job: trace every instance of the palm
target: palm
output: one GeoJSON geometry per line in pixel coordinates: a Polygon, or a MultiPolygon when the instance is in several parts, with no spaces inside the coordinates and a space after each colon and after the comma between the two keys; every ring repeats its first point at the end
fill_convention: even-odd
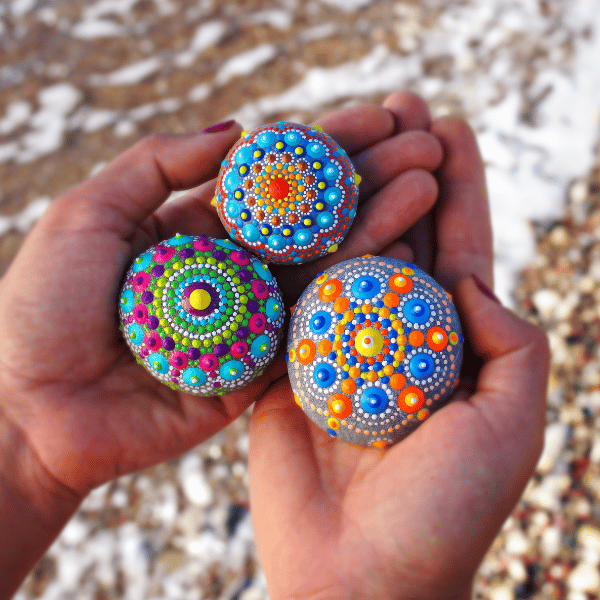
{"type": "MultiPolygon", "coordinates": [[[[150,376],[133,359],[116,328],[115,309],[120,280],[130,260],[141,251],[178,231],[224,237],[224,232],[210,202],[215,183],[206,180],[215,175],[222,156],[240,132],[234,128],[216,143],[191,136],[182,140],[154,138],[120,158],[97,177],[55,201],[25,245],[1,284],[4,302],[0,316],[2,331],[0,372],[4,385],[14,392],[6,408],[9,415],[27,435],[35,453],[58,481],[81,493],[117,475],[130,472],[180,454],[222,428],[262,395],[266,388],[285,371],[283,360],[276,362],[267,373],[243,391],[223,396],[202,399],[173,391],[150,376]],[[195,190],[176,203],[159,207],[170,188],[198,186],[195,190]]],[[[403,172],[412,167],[435,169],[441,158],[441,149],[434,138],[424,133],[392,137],[395,124],[388,111],[374,107],[360,107],[343,113],[326,118],[322,124],[353,156],[359,170],[366,169],[363,214],[387,201],[403,202],[418,217],[435,200],[435,189],[420,170],[412,180],[426,179],[422,190],[392,198],[403,172]],[[377,154],[394,148],[398,155],[378,169],[371,168],[377,154]]],[[[381,230],[375,213],[368,218],[359,218],[348,241],[338,255],[304,266],[275,270],[287,305],[294,302],[308,280],[329,264],[352,254],[372,252],[393,242],[399,233],[394,223],[381,230]]]]}

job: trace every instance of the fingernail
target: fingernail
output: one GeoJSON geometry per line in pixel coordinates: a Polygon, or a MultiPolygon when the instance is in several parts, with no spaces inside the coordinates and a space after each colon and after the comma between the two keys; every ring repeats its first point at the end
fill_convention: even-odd
{"type": "Polygon", "coordinates": [[[231,128],[235,124],[236,120],[230,120],[222,122],[210,126],[202,130],[201,133],[216,133],[225,131],[231,128]]]}
{"type": "Polygon", "coordinates": [[[480,278],[474,274],[470,274],[473,280],[477,286],[480,291],[489,298],[495,301],[496,303],[501,304],[501,302],[498,298],[480,278]]]}

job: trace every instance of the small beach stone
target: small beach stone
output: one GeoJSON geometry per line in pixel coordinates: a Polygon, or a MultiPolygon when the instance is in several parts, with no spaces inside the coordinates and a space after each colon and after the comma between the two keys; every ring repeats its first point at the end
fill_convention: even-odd
{"type": "Polygon", "coordinates": [[[428,275],[413,265],[386,257],[363,257],[342,262],[321,273],[306,289],[298,301],[292,316],[287,348],[288,370],[296,401],[313,421],[331,435],[352,443],[384,447],[403,438],[448,400],[457,382],[461,364],[463,338],[457,313],[446,292],[428,275]]]}
{"type": "Polygon", "coordinates": [[[149,249],[135,260],[127,275],[121,292],[119,312],[122,332],[129,347],[138,361],[156,378],[174,389],[201,396],[220,395],[241,389],[262,373],[276,355],[282,335],[283,305],[277,284],[266,265],[229,240],[217,240],[204,235],[195,237],[178,235],[149,249]]]}
{"type": "Polygon", "coordinates": [[[219,216],[231,238],[268,262],[283,263],[303,263],[335,251],[349,230],[356,213],[359,177],[345,151],[330,137],[317,128],[289,122],[277,122],[243,133],[241,139],[232,147],[222,165],[216,186],[216,204],[219,216]]]}

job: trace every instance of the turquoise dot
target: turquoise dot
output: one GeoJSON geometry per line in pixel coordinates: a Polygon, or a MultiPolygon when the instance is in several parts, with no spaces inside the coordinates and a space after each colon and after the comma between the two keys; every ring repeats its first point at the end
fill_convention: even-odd
{"type": "Polygon", "coordinates": [[[270,338],[266,335],[260,335],[255,339],[250,348],[250,351],[253,357],[260,358],[266,355],[269,351],[271,347],[271,342],[270,338]]]}
{"type": "Polygon", "coordinates": [[[137,324],[132,324],[128,329],[128,338],[133,344],[138,345],[142,343],[144,336],[143,329],[137,324]]]}
{"type": "Polygon", "coordinates": [[[233,171],[226,175],[224,182],[224,187],[229,191],[234,191],[238,188],[240,184],[240,180],[237,174],[233,171]]]}
{"type": "Polygon", "coordinates": [[[285,142],[289,145],[294,145],[300,142],[301,138],[301,136],[297,131],[292,131],[287,133],[284,137],[285,142]]]}
{"type": "Polygon", "coordinates": [[[137,258],[134,262],[133,267],[133,272],[139,272],[145,269],[151,263],[153,258],[151,253],[144,253],[137,258]]]}
{"type": "Polygon", "coordinates": [[[244,146],[236,152],[235,157],[235,162],[240,165],[248,163],[252,160],[252,151],[248,146],[244,146]]]}
{"type": "Polygon", "coordinates": [[[260,232],[257,227],[251,224],[246,224],[242,230],[242,234],[247,241],[252,242],[256,242],[260,236],[260,232]]]}
{"type": "Polygon", "coordinates": [[[334,220],[333,214],[328,212],[322,212],[318,214],[316,220],[318,225],[322,228],[326,228],[332,225],[334,220]]]}
{"type": "Polygon", "coordinates": [[[167,240],[166,244],[170,246],[178,246],[182,245],[187,244],[193,241],[193,238],[186,235],[179,234],[167,240]]]}
{"type": "Polygon", "coordinates": [[[272,131],[265,131],[256,138],[256,142],[259,146],[263,148],[267,148],[273,144],[276,140],[275,135],[272,131]]]}
{"type": "Polygon", "coordinates": [[[341,201],[342,195],[341,190],[335,187],[331,187],[326,190],[324,196],[325,201],[328,205],[333,206],[337,205],[341,201]]]}
{"type": "Polygon", "coordinates": [[[134,294],[133,290],[127,288],[123,293],[121,297],[121,308],[124,313],[128,313],[132,311],[135,305],[134,294]]]}
{"type": "Polygon", "coordinates": [[[330,180],[334,180],[338,177],[339,173],[339,169],[338,166],[333,163],[330,163],[324,167],[323,172],[324,175],[326,179],[330,180]]]}
{"type": "Polygon", "coordinates": [[[234,359],[223,364],[220,369],[220,377],[228,381],[236,379],[242,375],[245,369],[243,363],[234,359]]]}
{"type": "Polygon", "coordinates": [[[361,396],[360,401],[361,406],[366,413],[376,414],[384,412],[388,408],[389,400],[387,395],[381,388],[375,387],[365,389],[361,396]]]}
{"type": "Polygon", "coordinates": [[[233,219],[239,216],[239,215],[241,211],[241,207],[239,203],[234,200],[230,200],[227,204],[226,207],[226,211],[228,216],[233,219]]]}
{"type": "Polygon", "coordinates": [[[257,260],[252,263],[254,269],[261,279],[267,281],[271,281],[272,277],[268,267],[264,264],[257,260]]]}
{"type": "Polygon", "coordinates": [[[195,386],[200,386],[206,382],[206,375],[204,371],[198,368],[190,367],[185,370],[182,375],[184,382],[190,385],[195,386]]]}
{"type": "Polygon", "coordinates": [[[273,320],[277,320],[280,316],[282,312],[282,307],[280,302],[271,297],[267,301],[265,310],[268,317],[273,320]]]}
{"type": "Polygon", "coordinates": [[[277,250],[283,249],[286,245],[285,238],[279,235],[272,235],[268,238],[267,242],[270,248],[277,250]]]}
{"type": "Polygon", "coordinates": [[[294,234],[294,239],[295,243],[299,246],[305,246],[311,243],[313,236],[312,232],[308,229],[298,229],[294,234]]]}
{"type": "Polygon", "coordinates": [[[150,368],[159,373],[164,374],[168,372],[169,368],[169,364],[166,358],[162,354],[158,353],[154,353],[150,355],[147,358],[150,368]]]}
{"type": "Polygon", "coordinates": [[[363,276],[356,279],[353,283],[351,288],[354,296],[360,299],[369,299],[374,297],[380,292],[381,284],[377,278],[370,276],[363,276]]]}
{"type": "Polygon", "coordinates": [[[309,156],[316,159],[323,157],[325,155],[326,149],[324,145],[318,142],[314,142],[307,145],[306,150],[309,156]]]}
{"type": "Polygon", "coordinates": [[[228,239],[218,239],[218,244],[223,247],[235,250],[240,250],[240,247],[238,246],[230,240],[228,239]]]}

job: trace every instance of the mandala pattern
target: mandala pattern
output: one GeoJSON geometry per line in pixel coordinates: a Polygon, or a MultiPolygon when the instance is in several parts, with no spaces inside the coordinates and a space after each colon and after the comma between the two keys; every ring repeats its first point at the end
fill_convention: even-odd
{"type": "Polygon", "coordinates": [[[457,313],[446,292],[429,276],[414,266],[398,260],[382,257],[363,257],[342,262],[322,273],[308,286],[296,305],[290,325],[287,350],[288,370],[296,401],[315,422],[332,435],[353,443],[382,447],[400,440],[446,402],[457,384],[461,364],[463,339],[457,313]]]}
{"type": "Polygon", "coordinates": [[[360,179],[343,149],[322,131],[303,125],[279,122],[244,133],[228,154],[222,165],[217,184],[216,203],[219,215],[231,238],[269,262],[286,263],[302,263],[336,250],[346,234],[355,216],[360,179]]]}
{"type": "Polygon", "coordinates": [[[178,235],[151,248],[136,259],[126,276],[120,299],[120,324],[126,341],[138,361],[154,376],[174,389],[197,395],[225,394],[240,389],[262,373],[275,355],[282,337],[283,305],[277,284],[267,267],[244,250],[227,240],[217,240],[204,236],[194,237],[178,235]]]}

